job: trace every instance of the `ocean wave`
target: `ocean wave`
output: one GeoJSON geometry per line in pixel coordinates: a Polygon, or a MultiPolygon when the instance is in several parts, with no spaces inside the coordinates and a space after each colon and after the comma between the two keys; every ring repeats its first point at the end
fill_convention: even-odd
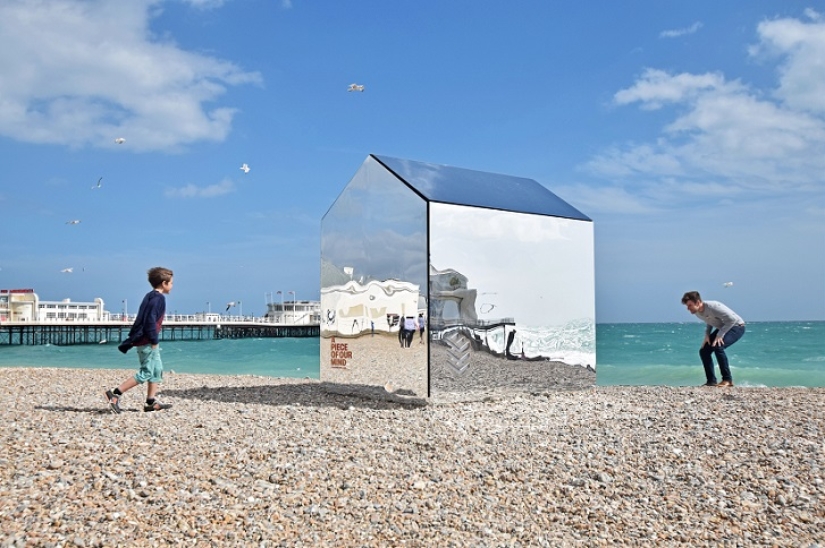
{"type": "MultiPolygon", "coordinates": [[[[572,321],[560,326],[530,326],[516,325],[514,338],[510,349],[511,353],[529,358],[541,357],[571,365],[588,366],[595,368],[596,361],[595,342],[595,321],[583,319],[572,321]]],[[[505,331],[501,329],[487,334],[487,344],[492,351],[503,353],[506,346],[505,331]]]]}

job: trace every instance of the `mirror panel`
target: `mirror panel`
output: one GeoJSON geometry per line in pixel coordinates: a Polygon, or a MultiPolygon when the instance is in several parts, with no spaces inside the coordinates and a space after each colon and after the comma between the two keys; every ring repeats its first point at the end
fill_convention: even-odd
{"type": "Polygon", "coordinates": [[[389,393],[422,397],[428,397],[426,337],[419,330],[419,313],[423,322],[426,311],[427,269],[426,202],[373,158],[368,158],[321,221],[321,381],[367,387],[381,387],[389,393]]]}
{"type": "Polygon", "coordinates": [[[585,221],[456,205],[430,204],[430,253],[429,304],[431,396],[452,392],[498,389],[542,390],[551,388],[595,385],[595,311],[593,223],[585,221]]]}

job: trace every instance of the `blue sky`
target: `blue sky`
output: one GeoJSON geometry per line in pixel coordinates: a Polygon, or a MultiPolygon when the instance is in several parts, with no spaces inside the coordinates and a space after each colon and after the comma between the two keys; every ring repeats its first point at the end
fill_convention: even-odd
{"type": "Polygon", "coordinates": [[[170,312],[222,311],[229,301],[241,301],[244,314],[262,315],[269,293],[310,300],[319,298],[319,220],[370,153],[533,178],[595,220],[597,322],[690,321],[679,297],[688,289],[727,303],[748,320],[825,319],[825,8],[818,2],[759,1],[735,2],[553,2],[221,0],[3,0],[0,11],[0,288],[33,288],[43,300],[102,300],[117,313],[126,299],[132,313],[148,288],[144,272],[155,264],[173,268],[177,281],[168,306],[170,312]],[[364,84],[365,92],[346,92],[350,83],[364,84]]]}

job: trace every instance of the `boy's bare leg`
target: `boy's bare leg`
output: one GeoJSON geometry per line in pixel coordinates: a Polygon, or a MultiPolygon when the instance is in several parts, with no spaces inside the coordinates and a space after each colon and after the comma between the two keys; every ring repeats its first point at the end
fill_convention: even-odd
{"type": "Polygon", "coordinates": [[[122,394],[129,390],[139,385],[139,383],[132,377],[122,383],[118,388],[122,394]]]}
{"type": "Polygon", "coordinates": [[[157,392],[158,387],[157,385],[158,383],[151,382],[147,382],[147,399],[154,399],[157,392]]]}

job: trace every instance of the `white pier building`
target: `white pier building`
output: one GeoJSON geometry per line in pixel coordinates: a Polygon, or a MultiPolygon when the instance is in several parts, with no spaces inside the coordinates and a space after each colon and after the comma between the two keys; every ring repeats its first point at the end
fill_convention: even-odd
{"type": "Polygon", "coordinates": [[[98,297],[92,302],[76,302],[66,299],[59,301],[41,301],[33,289],[0,289],[0,322],[30,322],[37,323],[60,322],[102,322],[109,321],[110,315],[104,308],[104,301],[98,297]]]}

